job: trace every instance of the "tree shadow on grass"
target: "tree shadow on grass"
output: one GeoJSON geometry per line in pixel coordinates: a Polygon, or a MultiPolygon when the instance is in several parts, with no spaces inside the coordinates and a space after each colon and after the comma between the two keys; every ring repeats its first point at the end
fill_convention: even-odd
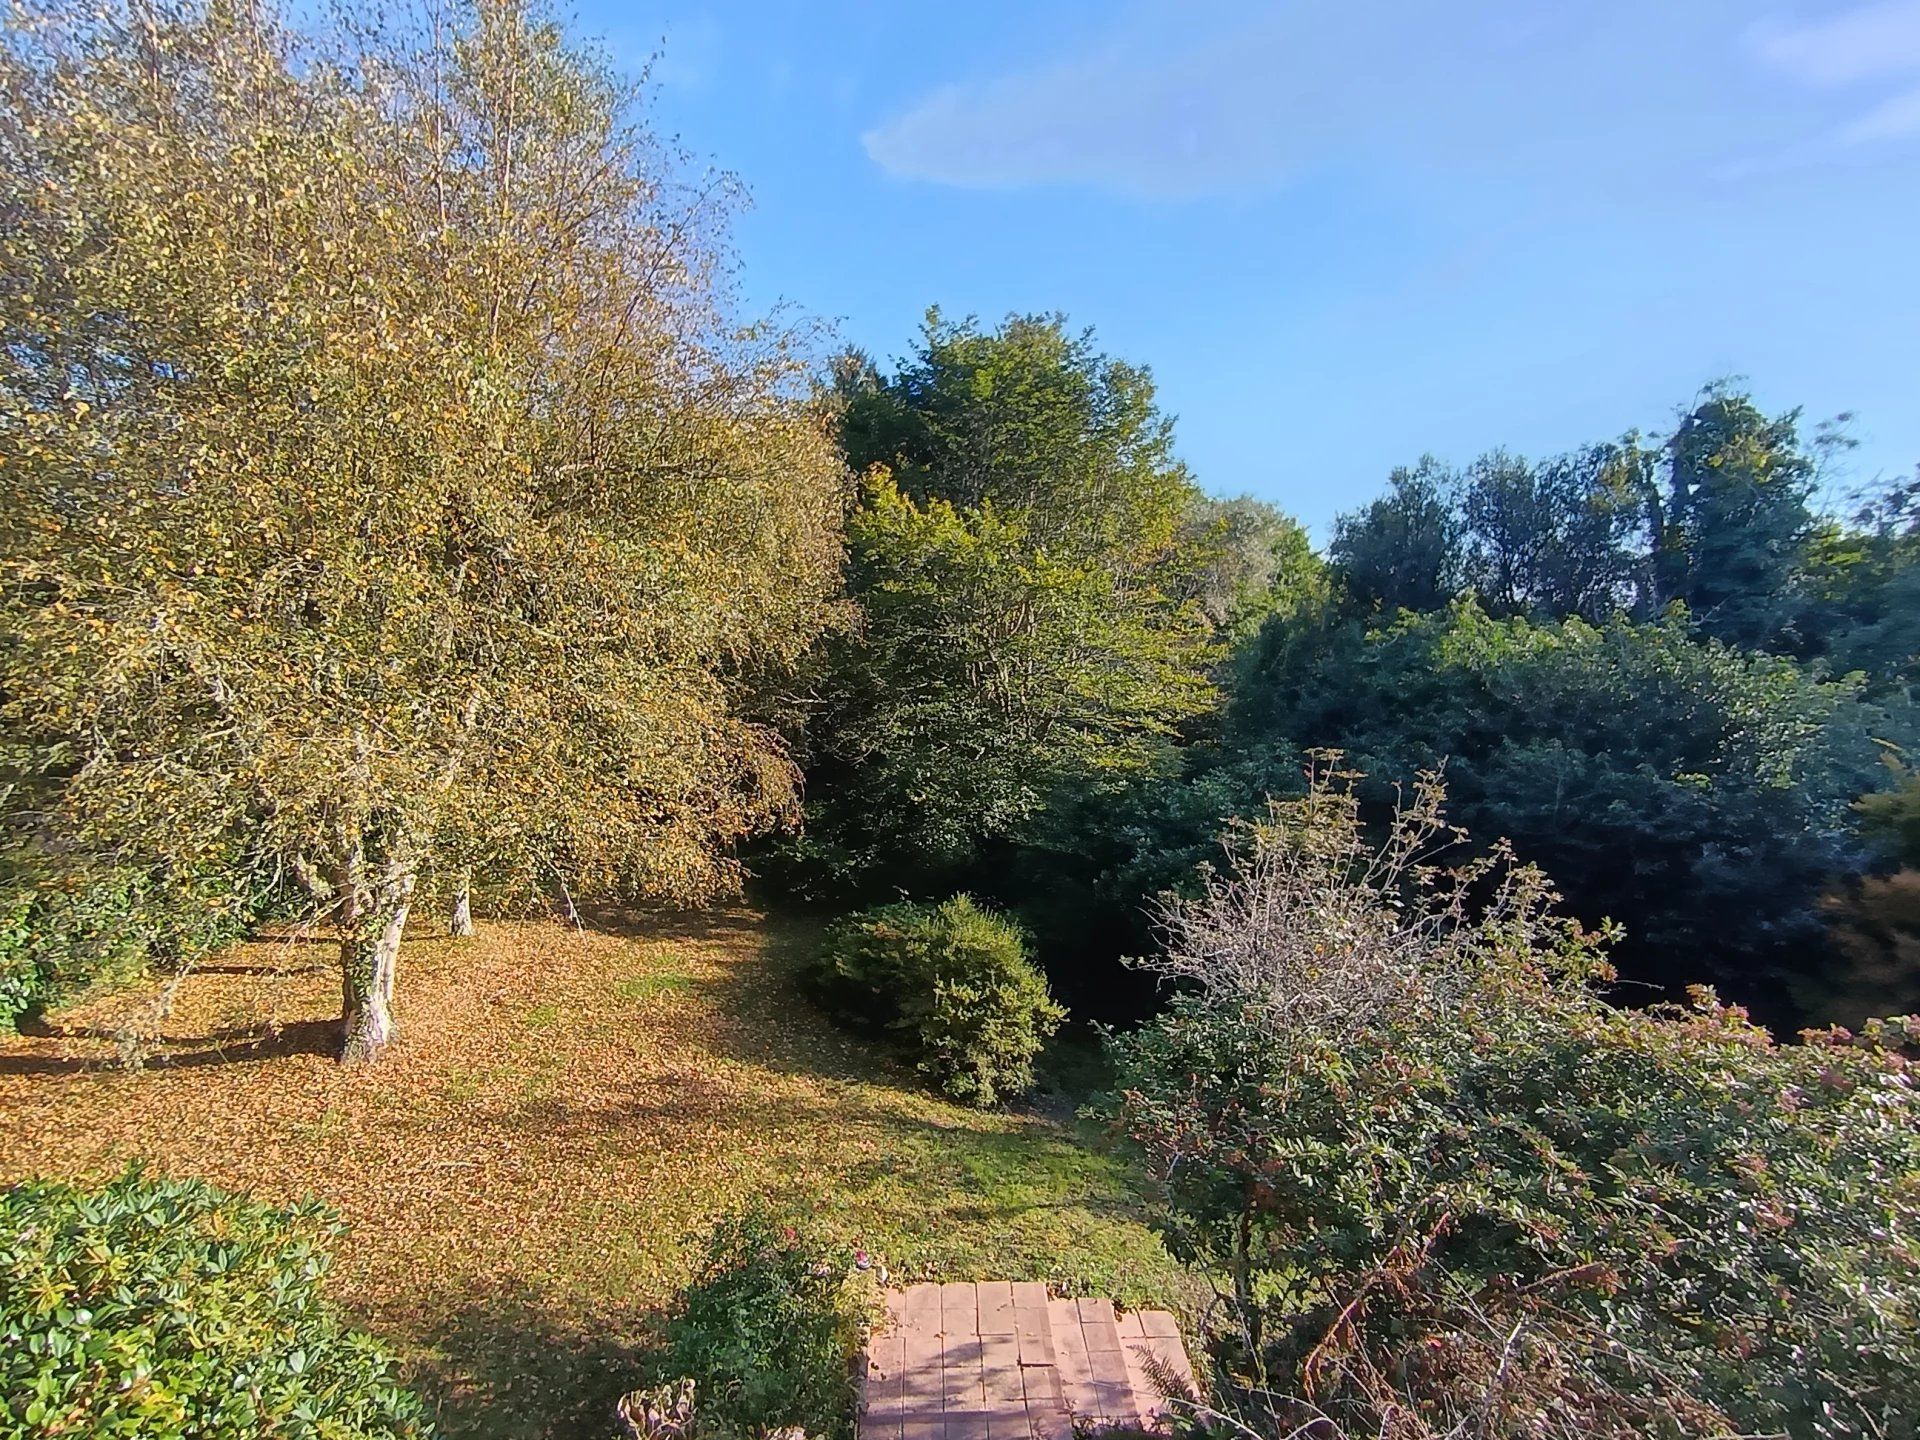
{"type": "MultiPolygon", "coordinates": [[[[144,1069],[171,1070],[258,1063],[296,1054],[337,1054],[342,1040],[340,1019],[292,1021],[270,1028],[257,1025],[224,1027],[197,1035],[169,1036],[142,1058],[144,1069]]],[[[0,1054],[0,1075],[71,1075],[124,1069],[123,1062],[111,1056],[51,1056],[39,1054],[0,1054]]],[[[118,1043],[121,1033],[109,1027],[48,1025],[34,1032],[34,1038],[43,1038],[118,1043]]]]}
{"type": "Polygon", "coordinates": [[[415,1365],[417,1386],[437,1412],[441,1433],[449,1440],[605,1440],[615,1435],[614,1405],[620,1395],[642,1384],[648,1336],[639,1316],[575,1315],[570,1325],[556,1319],[567,1312],[564,1302],[514,1278],[461,1297],[420,1336],[430,1353],[415,1365]]]}

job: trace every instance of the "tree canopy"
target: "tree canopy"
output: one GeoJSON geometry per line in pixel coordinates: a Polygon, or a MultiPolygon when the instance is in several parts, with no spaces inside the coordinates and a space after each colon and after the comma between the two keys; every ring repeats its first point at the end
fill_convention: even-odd
{"type": "Polygon", "coordinates": [[[367,12],[320,39],[288,29],[265,7],[53,8],[16,13],[1,62],[0,208],[13,218],[0,309],[0,417],[11,495],[1,526],[11,846],[46,858],[116,852],[185,872],[237,835],[260,864],[308,877],[324,917],[342,928],[349,1051],[372,1056],[386,1041],[394,953],[416,884],[439,877],[442,854],[483,854],[499,881],[697,897],[731,882],[726,846],[792,807],[795,776],[778,736],[741,715],[735,681],[752,664],[792,662],[820,631],[837,577],[843,470],[789,337],[728,318],[719,285],[721,193],[689,196],[604,60],[567,44],[546,14],[512,0],[475,0],[416,30],[367,12]]]}
{"type": "Polygon", "coordinates": [[[995,332],[942,319],[930,314],[919,350],[888,377],[854,356],[838,372],[847,458],[868,473],[861,503],[848,522],[849,589],[861,612],[856,628],[826,647],[810,744],[808,833],[796,858],[826,887],[870,884],[882,875],[910,887],[961,871],[989,846],[1021,837],[1062,789],[1150,766],[1183,721],[1214,703],[1215,630],[1260,606],[1284,568],[1272,555],[1287,531],[1272,521],[1236,550],[1231,521],[1215,515],[1171,452],[1171,432],[1145,372],[1105,357],[1055,318],[1013,317],[995,332]]]}

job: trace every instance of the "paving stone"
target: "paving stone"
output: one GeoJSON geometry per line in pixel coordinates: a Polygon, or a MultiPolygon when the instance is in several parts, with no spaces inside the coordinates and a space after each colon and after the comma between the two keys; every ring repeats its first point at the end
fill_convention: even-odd
{"type": "Polygon", "coordinates": [[[1169,1312],[1157,1310],[1136,1312],[1141,1322],[1145,1334],[1150,1337],[1179,1340],[1179,1331],[1173,1316],[1169,1312]]]}
{"type": "Polygon", "coordinates": [[[1042,1282],[1013,1282],[1010,1288],[1016,1308],[1021,1309],[1045,1311],[1050,1299],[1046,1285],[1042,1282]]]}
{"type": "Polygon", "coordinates": [[[972,1337],[978,1334],[978,1306],[976,1286],[970,1283],[949,1283],[941,1286],[941,1328],[944,1334],[972,1337]]]}
{"type": "Polygon", "coordinates": [[[1164,1312],[1133,1312],[1117,1317],[1110,1302],[1098,1298],[1052,1300],[1037,1281],[913,1286],[886,1296],[886,1320],[871,1338],[861,1377],[864,1403],[859,1440],[1074,1440],[1073,1419],[1092,1424],[1137,1427],[1166,1414],[1149,1372],[1158,1363],[1187,1378],[1192,1373],[1171,1316],[1164,1312]]]}
{"type": "Polygon", "coordinates": [[[976,1288],[978,1308],[978,1331],[982,1336],[999,1335],[1011,1336],[1016,1333],[1015,1305],[1010,1282],[981,1282],[976,1288]]]}
{"type": "Polygon", "coordinates": [[[1020,1363],[1024,1365],[1052,1365],[1056,1362],[1052,1326],[1045,1305],[1037,1309],[1017,1306],[1015,1314],[1016,1334],[1020,1363]]]}
{"type": "Polygon", "coordinates": [[[942,1286],[935,1284],[926,1284],[910,1288],[900,1294],[900,1313],[903,1330],[932,1334],[939,1332],[941,1321],[942,1286]]]}

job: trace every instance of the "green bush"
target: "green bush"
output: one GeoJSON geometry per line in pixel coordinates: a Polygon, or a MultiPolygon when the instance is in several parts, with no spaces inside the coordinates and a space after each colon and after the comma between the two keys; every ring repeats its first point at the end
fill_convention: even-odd
{"type": "Polygon", "coordinates": [[[341,1231],[315,1203],[280,1210],[223,1194],[201,1183],[147,1179],[135,1169],[95,1191],[38,1179],[15,1185],[0,1198],[0,1433],[9,1436],[138,1437],[142,1440],[357,1440],[361,1437],[424,1437],[430,1433],[419,1401],[396,1381],[394,1362],[375,1340],[346,1326],[319,1293],[329,1262],[324,1245],[341,1231]]]}
{"type": "Polygon", "coordinates": [[[670,1313],[662,1349],[655,1362],[655,1379],[668,1384],[691,1379],[700,1434],[752,1440],[783,1427],[798,1426],[813,1440],[842,1440],[852,1434],[855,1399],[853,1366],[872,1304],[872,1287],[847,1254],[832,1249],[759,1209],[723,1219],[710,1235],[702,1267],[670,1313]]]}
{"type": "Polygon", "coordinates": [[[1045,980],[1029,959],[1024,935],[1018,926],[960,894],[934,906],[900,902],[845,917],[829,930],[816,957],[815,980],[826,1002],[847,1016],[887,1027],[909,1038],[921,1069],[953,1098],[983,1106],[1032,1088],[1034,1058],[1066,1012],[1050,998],[1045,980]]]}
{"type": "Polygon", "coordinates": [[[1443,831],[1432,788],[1379,849],[1364,842],[1350,804],[1318,787],[1235,848],[1199,898],[1169,907],[1160,970],[1182,986],[1165,1015],[1118,1042],[1120,1127],[1159,1183],[1173,1240],[1232,1289],[1234,1321],[1217,1335],[1216,1372],[1262,1434],[1305,1433],[1323,1415],[1344,1435],[1639,1438],[1772,1433],[1816,1440],[1916,1434],[1920,1409],[1920,1112],[1904,1050],[1920,1023],[1892,1020],[1783,1045],[1701,991],[1689,1009],[1626,1010],[1606,1004],[1590,983],[1607,975],[1597,939],[1551,915],[1543,876],[1493,862],[1450,876],[1421,864],[1443,831]]]}
{"type": "Polygon", "coordinates": [[[203,875],[166,880],[136,866],[107,867],[86,875],[53,876],[42,867],[14,859],[0,869],[0,1026],[71,998],[89,986],[138,978],[151,963],[174,964],[191,960],[241,937],[259,906],[231,872],[216,867],[203,875]]]}

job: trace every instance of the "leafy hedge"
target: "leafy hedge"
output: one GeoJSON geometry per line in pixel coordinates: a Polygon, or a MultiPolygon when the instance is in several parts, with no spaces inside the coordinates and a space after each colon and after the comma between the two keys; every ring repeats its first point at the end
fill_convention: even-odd
{"type": "Polygon", "coordinates": [[[0,1434],[9,1436],[138,1437],[142,1440],[394,1440],[431,1434],[420,1401],[397,1382],[394,1361],[375,1340],[348,1327],[323,1300],[321,1286],[330,1262],[324,1245],[342,1231],[314,1202],[281,1210],[225,1194],[198,1182],[149,1179],[134,1169],[95,1191],[41,1179],[16,1185],[0,1197],[0,1434]]]}
{"type": "Polygon", "coordinates": [[[168,879],[134,866],[107,867],[85,878],[70,876],[58,884],[34,866],[12,862],[0,868],[0,1026],[67,999],[91,985],[136,978],[152,963],[174,963],[195,958],[240,937],[260,907],[225,870],[213,869],[202,875],[168,879]]]}
{"type": "Polygon", "coordinates": [[[654,1371],[667,1384],[691,1379],[701,1435],[758,1438],[788,1426],[802,1428],[810,1440],[844,1440],[852,1435],[855,1400],[853,1368],[873,1298],[847,1254],[823,1244],[761,1209],[724,1218],[710,1235],[702,1268],[674,1306],[654,1371]]]}
{"type": "Polygon", "coordinates": [[[909,1038],[921,1069],[953,1098],[984,1106],[1032,1088],[1034,1059],[1066,1014],[1049,996],[1045,979],[1030,961],[1020,927],[961,894],[933,906],[904,902],[868,910],[843,919],[829,930],[816,957],[813,978],[828,1004],[847,1016],[884,1026],[909,1038]]]}

